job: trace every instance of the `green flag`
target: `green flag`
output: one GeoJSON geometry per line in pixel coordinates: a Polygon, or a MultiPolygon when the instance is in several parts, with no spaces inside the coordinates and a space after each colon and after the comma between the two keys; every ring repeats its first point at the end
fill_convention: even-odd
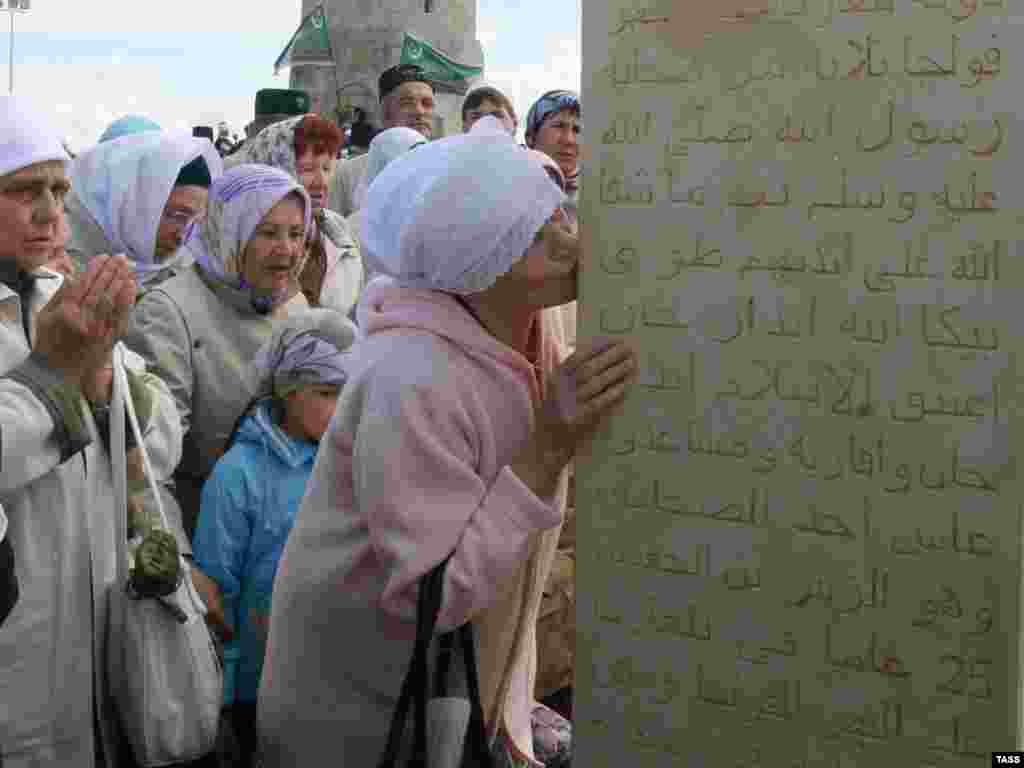
{"type": "Polygon", "coordinates": [[[275,62],[274,72],[276,76],[281,68],[294,64],[334,66],[335,62],[330,43],[323,6],[317,6],[302,22],[284,50],[275,62]]]}
{"type": "Polygon", "coordinates": [[[456,63],[424,41],[406,32],[405,35],[400,60],[400,64],[415,64],[422,68],[426,76],[430,79],[438,82],[459,84],[473,77],[478,76],[483,72],[483,67],[472,67],[456,63]]]}

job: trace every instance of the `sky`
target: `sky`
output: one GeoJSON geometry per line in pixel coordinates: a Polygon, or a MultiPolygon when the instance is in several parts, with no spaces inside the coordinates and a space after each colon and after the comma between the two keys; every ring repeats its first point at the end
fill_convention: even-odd
{"type": "MultiPolygon", "coordinates": [[[[288,88],[287,69],[274,78],[272,65],[299,23],[301,0],[222,0],[171,6],[154,0],[95,0],[86,3],[63,0],[32,0],[32,10],[14,17],[14,92],[48,113],[73,150],[80,151],[95,143],[105,127],[117,117],[130,113],[145,114],[166,128],[190,129],[194,125],[215,125],[223,119],[241,136],[245,125],[253,119],[254,95],[259,88],[288,88]]],[[[485,49],[485,80],[510,96],[522,118],[537,95],[552,88],[580,88],[580,54],[578,2],[543,0],[479,0],[477,36],[485,49]]],[[[9,18],[0,12],[0,87],[8,86],[9,18]]]]}

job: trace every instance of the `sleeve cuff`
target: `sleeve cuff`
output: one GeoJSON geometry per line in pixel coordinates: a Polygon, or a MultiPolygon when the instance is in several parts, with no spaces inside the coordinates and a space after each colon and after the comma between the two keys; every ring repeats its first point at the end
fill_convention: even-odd
{"type": "Polygon", "coordinates": [[[521,528],[528,531],[549,529],[558,525],[562,520],[562,515],[553,500],[545,501],[539,498],[522,480],[517,477],[509,466],[503,467],[490,491],[491,501],[504,509],[506,515],[521,528]]]}
{"type": "Polygon", "coordinates": [[[81,392],[77,387],[67,384],[59,374],[47,365],[42,356],[33,352],[22,364],[9,372],[8,377],[31,390],[47,409],[55,425],[55,437],[60,448],[60,463],[63,463],[82,450],[92,441],[83,416],[81,392]]]}

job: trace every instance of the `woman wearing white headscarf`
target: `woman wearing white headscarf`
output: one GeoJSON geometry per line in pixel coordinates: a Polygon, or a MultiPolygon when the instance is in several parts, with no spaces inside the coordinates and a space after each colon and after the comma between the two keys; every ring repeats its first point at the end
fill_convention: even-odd
{"type": "Polygon", "coordinates": [[[369,146],[367,168],[354,193],[354,202],[357,209],[364,207],[368,188],[385,167],[398,157],[416,147],[427,143],[427,139],[419,132],[403,126],[385,129],[375,135],[369,146]]]}
{"type": "Polygon", "coordinates": [[[180,248],[189,224],[204,212],[209,184],[222,173],[221,159],[209,141],[183,134],[160,131],[147,131],[127,135],[99,144],[76,158],[71,168],[72,193],[65,199],[70,231],[66,251],[81,270],[95,255],[124,253],[132,263],[138,285],[145,290],[188,267],[191,258],[180,248]]]}
{"type": "Polygon", "coordinates": [[[330,179],[333,174],[338,150],[342,137],[340,130],[331,122],[315,114],[307,114],[282,121],[266,127],[241,149],[239,162],[264,164],[283,170],[304,187],[311,197],[313,211],[313,224],[307,247],[306,267],[299,280],[310,305],[334,309],[348,315],[352,313],[364,283],[364,274],[357,241],[353,238],[345,219],[333,211],[326,209],[330,179]]]}
{"type": "Polygon", "coordinates": [[[542,309],[576,294],[577,262],[550,258],[549,224],[564,196],[496,120],[487,118],[467,134],[432,142],[387,167],[369,189],[363,221],[367,264],[378,274],[359,302],[366,338],[354,347],[348,380],[321,448],[306,494],[285,547],[275,582],[267,653],[260,692],[260,726],[269,768],[319,766],[325,753],[342,755],[345,765],[373,765],[380,756],[415,636],[416,593],[420,579],[448,557],[438,624],[441,633],[472,621],[478,641],[480,685],[486,720],[497,753],[509,764],[540,766],[533,742],[535,631],[538,609],[564,511],[566,466],[577,444],[624,395],[633,365],[632,353],[621,343],[586,349],[560,367],[560,348],[544,322],[542,309]]]}
{"type": "Polygon", "coordinates": [[[184,246],[196,262],[188,269],[144,294],[136,305],[126,341],[129,347],[143,355],[167,384],[176,399],[186,433],[182,459],[174,476],[175,494],[181,506],[188,533],[191,537],[198,513],[201,486],[222,453],[235,422],[253,395],[248,367],[260,346],[270,337],[275,319],[308,305],[298,288],[298,276],[303,266],[305,239],[310,225],[311,207],[306,191],[287,174],[267,166],[238,165],[212,183],[207,215],[192,231],[184,246]]]}
{"type": "MultiPolygon", "coordinates": [[[[393,161],[410,150],[428,143],[422,133],[406,127],[400,126],[380,131],[370,143],[366,172],[357,185],[353,195],[353,203],[356,209],[346,220],[353,237],[358,243],[360,239],[360,211],[364,205],[368,188],[375,178],[393,161]]],[[[374,276],[367,273],[367,280],[374,276]]]]}

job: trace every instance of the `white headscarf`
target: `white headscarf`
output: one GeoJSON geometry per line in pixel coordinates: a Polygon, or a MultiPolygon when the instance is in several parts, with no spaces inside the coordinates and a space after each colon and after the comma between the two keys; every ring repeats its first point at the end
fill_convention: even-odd
{"type": "MultiPolygon", "coordinates": [[[[147,131],[127,135],[99,144],[78,156],[71,168],[71,183],[77,202],[92,218],[105,237],[110,252],[127,254],[139,279],[170,266],[168,262],[155,262],[156,237],[161,217],[182,167],[201,156],[214,180],[222,174],[222,163],[219,155],[207,139],[176,132],[147,131]]],[[[89,229],[70,205],[72,237],[76,239],[76,229],[89,229]]],[[[83,254],[87,258],[97,254],[83,254]]]]}
{"type": "Polygon", "coordinates": [[[416,147],[427,143],[427,139],[419,132],[403,126],[383,130],[375,136],[369,146],[366,172],[358,184],[354,196],[354,206],[358,209],[364,205],[368,188],[385,167],[398,157],[416,147]]]}
{"type": "Polygon", "coordinates": [[[522,149],[495,118],[489,116],[476,123],[470,133],[431,142],[386,167],[368,191],[366,205],[362,212],[361,232],[368,274],[392,277],[397,284],[469,295],[485,290],[524,256],[534,237],[565,197],[548,176],[542,166],[522,149]]]}
{"type": "Polygon", "coordinates": [[[51,126],[50,121],[22,99],[7,94],[0,95],[0,176],[16,172],[36,163],[48,161],[69,159],[61,140],[51,126]]]}

